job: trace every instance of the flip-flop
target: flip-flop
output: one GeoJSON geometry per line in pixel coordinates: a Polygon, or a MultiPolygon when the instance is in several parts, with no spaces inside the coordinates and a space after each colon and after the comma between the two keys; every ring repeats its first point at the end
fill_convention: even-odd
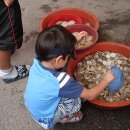
{"type": "Polygon", "coordinates": [[[79,111],[75,113],[74,113],[72,117],[71,118],[67,117],[63,118],[61,121],[61,123],[67,123],[78,122],[82,119],[83,115],[84,114],[80,111],[79,111]]]}

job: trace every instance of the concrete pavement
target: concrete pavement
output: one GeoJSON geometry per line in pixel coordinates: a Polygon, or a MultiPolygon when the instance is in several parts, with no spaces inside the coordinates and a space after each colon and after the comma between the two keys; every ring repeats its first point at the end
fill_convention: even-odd
{"type": "MultiPolygon", "coordinates": [[[[43,0],[19,0],[21,6],[23,22],[24,32],[24,40],[22,48],[15,53],[12,57],[12,64],[32,64],[33,58],[35,55],[34,50],[34,46],[35,42],[38,32],[38,25],[41,17],[54,10],[60,8],[64,7],[65,8],[74,7],[86,9],[92,12],[98,16],[100,22],[99,37],[99,41],[113,41],[120,42],[124,44],[130,45],[130,0],[92,0],[43,0]]],[[[23,104],[23,96],[27,79],[28,78],[9,84],[5,84],[0,80],[0,130],[42,130],[42,128],[35,123],[30,117],[25,108],[23,104]]],[[[69,124],[63,125],[56,125],[55,130],[67,130],[65,129],[72,130],[130,130],[130,107],[125,108],[117,110],[106,110],[100,109],[95,107],[90,104],[86,103],[83,109],[85,115],[83,119],[80,123],[69,124]]]]}

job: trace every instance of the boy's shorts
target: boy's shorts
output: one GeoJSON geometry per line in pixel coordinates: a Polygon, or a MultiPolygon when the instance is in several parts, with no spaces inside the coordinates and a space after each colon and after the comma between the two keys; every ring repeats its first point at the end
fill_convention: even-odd
{"type": "Polygon", "coordinates": [[[79,112],[81,108],[81,99],[79,98],[76,99],[62,98],[59,104],[55,113],[54,119],[54,123],[56,123],[61,122],[59,123],[64,123],[64,119],[68,119],[66,118],[71,119],[73,118],[75,113],[79,112]]]}
{"type": "Polygon", "coordinates": [[[23,38],[23,30],[21,17],[21,13],[20,6],[18,2],[18,0],[15,0],[12,6],[9,7],[9,8],[5,5],[4,0],[0,0],[0,50],[14,51],[15,50],[20,48],[22,44],[23,38]]]}

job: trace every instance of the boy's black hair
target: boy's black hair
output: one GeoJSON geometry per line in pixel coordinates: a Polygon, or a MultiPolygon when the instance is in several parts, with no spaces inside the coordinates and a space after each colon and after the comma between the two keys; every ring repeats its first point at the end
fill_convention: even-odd
{"type": "Polygon", "coordinates": [[[67,55],[70,55],[70,57],[74,58],[74,52],[75,44],[77,41],[75,37],[72,33],[65,28],[59,25],[53,25],[55,26],[50,26],[52,27],[47,28],[40,33],[37,38],[35,47],[35,51],[37,56],[40,61],[46,61],[51,60],[51,59],[56,57],[62,55],[64,59],[67,55]]]}

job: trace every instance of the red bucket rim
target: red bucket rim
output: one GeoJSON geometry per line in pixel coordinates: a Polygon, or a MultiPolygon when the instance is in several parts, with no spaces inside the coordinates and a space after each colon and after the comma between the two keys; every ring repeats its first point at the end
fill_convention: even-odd
{"type": "Polygon", "coordinates": [[[55,24],[57,23],[55,22],[62,21],[66,21],[73,20],[77,23],[75,24],[82,24],[82,18],[81,20],[80,16],[70,13],[68,13],[61,15],[57,15],[55,18],[51,19],[49,23],[48,24],[49,27],[55,24]]]}
{"type": "Polygon", "coordinates": [[[64,10],[66,12],[70,12],[70,11],[74,13],[75,14],[80,13],[78,14],[83,13],[89,15],[93,18],[94,22],[94,26],[93,29],[94,27],[97,31],[99,28],[99,21],[97,16],[91,12],[85,9],[75,8],[59,8],[61,9],[57,9],[49,13],[45,16],[42,17],[39,24],[39,30],[41,31],[47,27],[48,25],[48,21],[49,23],[50,17],[51,17],[55,14],[57,13],[57,14],[62,12],[63,14],[64,10]]]}
{"type": "Polygon", "coordinates": [[[96,43],[98,39],[98,33],[93,27],[81,24],[74,24],[76,25],[71,25],[66,27],[71,33],[75,31],[72,31],[77,29],[78,31],[76,32],[79,32],[79,29],[81,31],[85,31],[89,33],[90,34],[91,32],[92,36],[93,37],[94,37],[93,43],[89,46],[84,48],[75,48],[76,51],[79,52],[83,50],[85,50],[91,47],[95,44],[96,44],[96,43]],[[81,29],[81,27],[82,27],[82,28],[81,29]]]}
{"type": "MultiPolygon", "coordinates": [[[[75,62],[72,58],[68,64],[67,69],[67,71],[72,77],[74,73],[73,73],[77,64],[78,63],[83,60],[85,56],[95,53],[97,51],[108,51],[113,52],[120,53],[127,57],[130,57],[130,46],[125,45],[120,43],[112,42],[101,42],[94,45],[94,46],[86,51],[83,51],[77,54],[77,59],[75,62]]],[[[107,102],[103,100],[93,99],[95,100],[87,101],[89,102],[96,106],[101,108],[112,109],[116,109],[121,108],[126,106],[130,106],[130,100],[121,101],[111,102],[107,102]]]]}

